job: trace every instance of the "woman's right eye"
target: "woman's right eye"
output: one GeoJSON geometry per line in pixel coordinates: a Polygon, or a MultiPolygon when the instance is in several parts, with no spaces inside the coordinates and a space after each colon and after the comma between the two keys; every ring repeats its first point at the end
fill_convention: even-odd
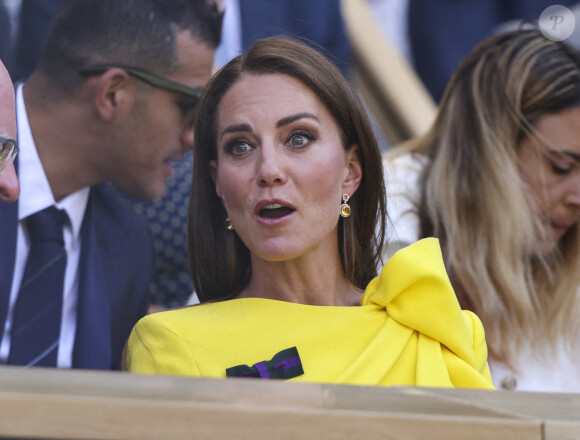
{"type": "Polygon", "coordinates": [[[550,163],[552,169],[554,173],[562,175],[570,174],[572,170],[570,167],[563,167],[558,165],[553,162],[550,163]]]}
{"type": "Polygon", "coordinates": [[[565,175],[569,174],[573,171],[574,167],[574,163],[571,163],[569,159],[563,158],[560,156],[553,155],[547,158],[547,161],[553,173],[559,175],[565,175]]]}
{"type": "Polygon", "coordinates": [[[235,140],[228,144],[227,148],[226,150],[230,153],[236,155],[242,155],[253,149],[253,148],[247,141],[241,140],[235,140]]]}

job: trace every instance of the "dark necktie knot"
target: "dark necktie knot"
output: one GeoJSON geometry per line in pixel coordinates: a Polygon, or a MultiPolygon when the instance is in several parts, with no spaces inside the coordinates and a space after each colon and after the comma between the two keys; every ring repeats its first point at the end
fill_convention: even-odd
{"type": "Polygon", "coordinates": [[[55,206],[51,206],[28,217],[27,220],[29,235],[31,243],[38,241],[56,241],[63,244],[63,235],[62,228],[68,216],[64,210],[57,209],[55,206]]]}

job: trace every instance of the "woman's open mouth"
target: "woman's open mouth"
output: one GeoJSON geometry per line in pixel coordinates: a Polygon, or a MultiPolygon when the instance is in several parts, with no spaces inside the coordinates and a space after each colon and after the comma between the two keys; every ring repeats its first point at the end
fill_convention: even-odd
{"type": "Polygon", "coordinates": [[[295,210],[284,205],[277,203],[273,204],[269,204],[262,207],[259,211],[259,216],[264,218],[275,219],[281,218],[287,216],[295,210]]]}

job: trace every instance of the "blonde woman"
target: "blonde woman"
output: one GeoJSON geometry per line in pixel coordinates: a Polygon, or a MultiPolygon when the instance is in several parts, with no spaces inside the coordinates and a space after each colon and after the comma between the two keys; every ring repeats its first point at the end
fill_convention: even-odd
{"type": "Polygon", "coordinates": [[[562,43],[549,40],[536,30],[520,30],[490,37],[481,43],[460,66],[451,80],[442,100],[437,118],[432,128],[425,136],[391,152],[385,156],[388,210],[392,223],[388,252],[420,238],[432,236],[440,239],[447,269],[461,305],[477,313],[484,325],[490,356],[490,367],[496,388],[542,391],[580,391],[579,314],[580,256],[578,221],[580,214],[580,55],[562,43]]]}

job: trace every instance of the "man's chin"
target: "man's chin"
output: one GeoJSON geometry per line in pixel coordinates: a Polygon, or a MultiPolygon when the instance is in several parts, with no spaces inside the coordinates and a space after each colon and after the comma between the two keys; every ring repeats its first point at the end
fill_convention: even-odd
{"type": "Polygon", "coordinates": [[[115,185],[115,187],[128,196],[135,199],[145,201],[154,201],[159,199],[165,194],[166,188],[165,179],[163,182],[156,185],[152,185],[150,181],[148,185],[143,185],[127,187],[128,186],[115,185]]]}
{"type": "Polygon", "coordinates": [[[144,192],[139,193],[135,198],[138,198],[142,200],[149,201],[155,201],[161,198],[165,193],[165,184],[162,189],[158,189],[158,190],[151,189],[150,191],[144,192]]]}

